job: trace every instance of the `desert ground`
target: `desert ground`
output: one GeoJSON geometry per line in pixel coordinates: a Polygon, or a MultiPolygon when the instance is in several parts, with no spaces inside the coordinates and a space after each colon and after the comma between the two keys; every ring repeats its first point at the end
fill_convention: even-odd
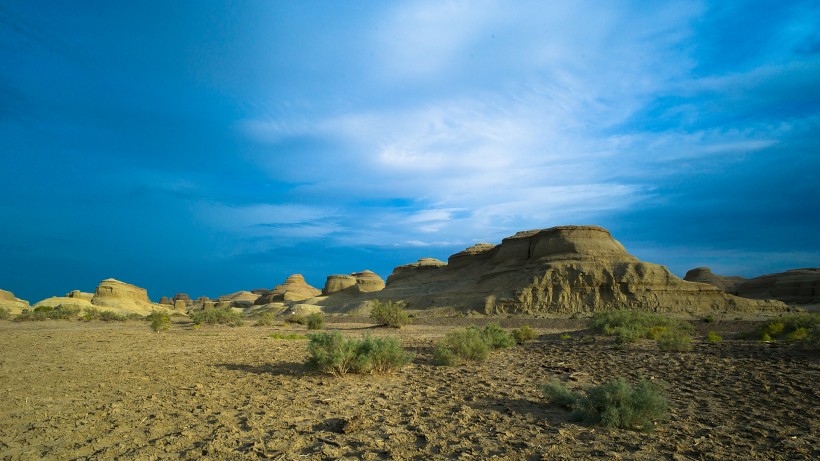
{"type": "MultiPolygon", "coordinates": [[[[585,332],[582,320],[503,320],[502,326],[513,327],[527,322],[540,333],[536,341],[492,353],[485,363],[442,368],[431,364],[431,345],[451,329],[479,321],[467,319],[426,319],[401,329],[374,328],[364,320],[329,318],[325,329],[338,329],[347,335],[399,336],[402,345],[417,355],[412,364],[390,375],[325,375],[306,368],[306,340],[273,339],[272,333],[306,333],[300,325],[192,328],[179,320],[168,332],[153,333],[143,321],[119,323],[64,321],[0,322],[0,453],[2,460],[60,459],[309,460],[359,459],[432,460],[490,459],[507,460],[569,459],[774,460],[820,459],[820,355],[814,348],[731,339],[715,344],[697,340],[693,352],[660,352],[650,341],[620,348],[609,339],[585,332]],[[651,433],[605,429],[573,422],[566,410],[545,404],[537,386],[555,376],[574,388],[618,378],[659,380],[667,386],[672,415],[651,433]]],[[[753,325],[747,322],[715,322],[707,327],[728,337],[753,325]]],[[[695,326],[702,335],[707,326],[695,326]]]]}

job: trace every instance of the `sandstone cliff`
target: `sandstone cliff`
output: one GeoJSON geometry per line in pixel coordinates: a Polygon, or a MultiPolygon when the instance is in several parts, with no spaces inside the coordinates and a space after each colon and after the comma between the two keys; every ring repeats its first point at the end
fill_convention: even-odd
{"type": "MultiPolygon", "coordinates": [[[[468,313],[555,316],[590,315],[596,311],[626,308],[673,314],[681,316],[773,314],[789,310],[787,306],[777,301],[750,300],[728,295],[709,284],[687,282],[673,275],[666,267],[640,261],[632,255],[603,228],[591,226],[562,226],[553,228],[520,232],[503,240],[499,245],[479,244],[451,256],[446,264],[436,260],[424,259],[412,264],[396,267],[384,290],[359,297],[358,301],[375,298],[405,301],[409,309],[419,310],[438,309],[468,313]]],[[[338,304],[332,293],[327,299],[315,301],[329,307],[338,304]]]]}
{"type": "Polygon", "coordinates": [[[167,310],[169,306],[165,305],[155,304],[150,301],[146,290],[136,286],[113,279],[107,279],[102,281],[96,289],[93,297],[91,303],[101,309],[105,310],[109,310],[120,313],[136,313],[142,315],[147,315],[153,310],[167,310]]]}
{"type": "Polygon", "coordinates": [[[16,298],[12,292],[0,289],[0,308],[8,309],[10,313],[17,315],[21,313],[23,309],[29,308],[29,302],[27,301],[16,298]]]}
{"type": "Polygon", "coordinates": [[[790,270],[785,272],[770,274],[748,279],[742,277],[722,276],[713,274],[708,268],[696,268],[686,273],[685,280],[700,281],[714,285],[727,293],[746,298],[755,299],[776,299],[788,304],[805,305],[820,305],[820,268],[807,268],[790,270]]]}

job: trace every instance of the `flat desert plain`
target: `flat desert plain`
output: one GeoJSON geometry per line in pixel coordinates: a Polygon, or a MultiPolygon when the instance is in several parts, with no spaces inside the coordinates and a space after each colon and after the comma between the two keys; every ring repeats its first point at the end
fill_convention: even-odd
{"type": "MultiPolygon", "coordinates": [[[[0,457],[5,460],[61,459],[190,460],[326,460],[341,459],[450,460],[629,459],[662,460],[820,460],[820,358],[816,349],[732,339],[715,344],[697,340],[693,352],[662,352],[650,341],[619,348],[610,339],[585,333],[582,321],[504,320],[501,326],[512,327],[528,322],[540,335],[535,341],[492,353],[485,363],[440,368],[431,364],[431,346],[449,330],[472,323],[466,319],[427,319],[399,330],[379,328],[349,319],[329,319],[325,326],[350,335],[398,336],[403,346],[417,355],[412,364],[392,374],[331,376],[312,371],[305,366],[307,340],[273,339],[272,333],[306,333],[299,325],[190,328],[189,324],[175,323],[170,331],[154,334],[143,321],[116,323],[65,321],[0,323],[0,457]],[[545,404],[537,386],[555,377],[574,388],[601,383],[617,377],[665,382],[672,414],[650,433],[605,429],[573,422],[566,410],[545,404]],[[563,332],[571,332],[571,339],[561,339],[563,332]]],[[[716,322],[707,327],[728,337],[754,325],[738,322],[716,322]]],[[[701,339],[705,327],[695,325],[701,339]]]]}

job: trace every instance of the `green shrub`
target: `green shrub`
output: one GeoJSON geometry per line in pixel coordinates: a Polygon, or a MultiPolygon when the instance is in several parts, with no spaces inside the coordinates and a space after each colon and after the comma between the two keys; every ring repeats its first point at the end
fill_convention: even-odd
{"type": "Polygon", "coordinates": [[[523,326],[512,330],[512,335],[516,342],[516,343],[521,344],[525,342],[531,341],[535,339],[537,335],[536,331],[527,325],[523,325],[523,326]]]}
{"type": "Polygon", "coordinates": [[[14,320],[18,321],[42,321],[50,319],[59,320],[66,320],[75,318],[80,313],[80,308],[72,306],[67,306],[59,305],[55,307],[49,306],[38,306],[31,310],[24,309],[21,315],[17,316],[14,320]]]}
{"type": "Polygon", "coordinates": [[[780,340],[806,343],[811,344],[820,344],[820,313],[807,313],[780,317],[770,320],[751,334],[754,337],[763,341],[776,341],[780,340]]]}
{"type": "Polygon", "coordinates": [[[456,364],[459,360],[455,353],[443,343],[439,343],[434,346],[432,357],[433,355],[433,364],[441,366],[452,366],[456,364]]]}
{"type": "Polygon", "coordinates": [[[7,320],[11,317],[11,313],[10,309],[6,308],[0,307],[0,320],[7,320]]]}
{"type": "Polygon", "coordinates": [[[273,314],[268,312],[267,313],[260,314],[255,323],[254,326],[274,326],[275,323],[273,314]]]}
{"type": "Polygon", "coordinates": [[[571,335],[568,333],[564,333],[559,336],[559,339],[564,340],[568,340],[572,339],[572,335],[571,335]]]}
{"type": "Polygon", "coordinates": [[[710,323],[714,322],[714,318],[712,315],[708,315],[702,319],[704,323],[710,323]]]}
{"type": "Polygon", "coordinates": [[[241,326],[243,323],[241,314],[234,311],[229,307],[222,308],[207,308],[190,314],[190,317],[194,324],[200,325],[203,324],[212,325],[219,324],[223,324],[231,326],[241,326]]]}
{"type": "Polygon", "coordinates": [[[412,355],[402,349],[397,339],[393,338],[374,338],[367,336],[360,340],[352,339],[345,339],[340,332],[336,331],[330,333],[322,333],[309,335],[307,364],[317,370],[339,376],[343,375],[349,372],[366,373],[388,373],[405,365],[412,360],[412,355]]]}
{"type": "Polygon", "coordinates": [[[100,311],[92,306],[91,308],[85,308],[80,318],[82,321],[89,322],[94,320],[98,320],[100,317],[100,311]]]}
{"type": "Polygon", "coordinates": [[[692,349],[691,338],[688,333],[678,330],[673,330],[669,331],[664,331],[660,336],[657,340],[658,348],[663,351],[667,351],[680,352],[689,351],[692,349]]]}
{"type": "Polygon", "coordinates": [[[104,321],[116,321],[123,322],[128,319],[126,315],[116,313],[112,311],[103,311],[99,313],[99,320],[104,321]]]}
{"type": "Polygon", "coordinates": [[[668,414],[668,403],[662,388],[653,382],[642,380],[634,387],[624,380],[619,378],[601,385],[590,387],[583,392],[573,391],[557,380],[553,380],[539,387],[547,401],[573,410],[573,418],[588,424],[599,424],[608,428],[622,428],[649,431],[653,429],[655,420],[665,418],[668,414]]]}
{"type": "Polygon", "coordinates": [[[712,343],[717,343],[722,341],[723,339],[717,332],[713,331],[709,331],[706,335],[706,341],[712,343]]]}
{"type": "Polygon", "coordinates": [[[288,323],[292,323],[301,325],[305,325],[307,324],[307,320],[305,316],[293,314],[289,316],[284,320],[288,323]]]}
{"type": "MultiPolygon", "coordinates": [[[[500,327],[500,325],[496,323],[490,323],[480,330],[482,337],[492,351],[493,350],[503,348],[507,348],[515,346],[516,342],[513,336],[508,332],[500,327]]],[[[475,327],[467,327],[470,328],[477,328],[475,327]]]]}
{"type": "Polygon", "coordinates": [[[324,316],[321,312],[317,312],[311,314],[306,317],[306,322],[308,330],[318,330],[322,329],[324,322],[324,316]]]}
{"type": "Polygon", "coordinates": [[[691,325],[674,319],[647,312],[631,310],[614,310],[594,314],[590,320],[589,327],[596,332],[614,336],[618,344],[632,343],[644,338],[658,341],[659,347],[663,350],[679,350],[675,347],[686,347],[684,343],[692,344],[688,334],[691,330],[691,325]]]}
{"type": "Polygon", "coordinates": [[[383,303],[377,300],[373,304],[370,317],[379,325],[395,328],[400,328],[410,322],[410,319],[408,315],[403,309],[402,304],[389,301],[383,303]]]}
{"type": "Polygon", "coordinates": [[[481,332],[478,328],[473,327],[471,328],[457,330],[447,333],[443,341],[443,346],[450,350],[454,356],[460,360],[479,361],[485,360],[489,354],[490,349],[481,332]]]}
{"type": "Polygon", "coordinates": [[[556,404],[571,409],[577,404],[579,398],[578,394],[570,390],[562,383],[556,379],[552,379],[539,387],[548,403],[556,404]]]}
{"type": "Polygon", "coordinates": [[[159,311],[151,311],[153,312],[144,318],[149,322],[150,327],[153,331],[157,333],[170,329],[171,324],[170,321],[170,317],[167,312],[159,311]]]}
{"type": "Polygon", "coordinates": [[[595,386],[588,389],[585,396],[579,400],[575,410],[575,416],[582,422],[601,425],[608,428],[623,428],[649,431],[654,428],[654,420],[664,418],[668,413],[668,403],[660,386],[649,381],[642,380],[634,387],[624,380],[619,378],[599,386],[595,386]]]}

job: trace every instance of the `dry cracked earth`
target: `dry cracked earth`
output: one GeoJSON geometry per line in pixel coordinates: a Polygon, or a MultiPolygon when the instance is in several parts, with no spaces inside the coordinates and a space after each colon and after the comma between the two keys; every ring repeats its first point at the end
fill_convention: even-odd
{"type": "MultiPolygon", "coordinates": [[[[485,363],[450,367],[433,366],[430,360],[432,345],[450,329],[472,323],[466,319],[432,319],[397,330],[378,328],[348,319],[334,319],[325,325],[349,335],[399,336],[402,345],[417,355],[412,364],[390,375],[324,375],[305,368],[306,340],[272,339],[272,333],[306,333],[301,326],[287,324],[276,327],[204,327],[198,330],[177,322],[170,331],[155,334],[142,322],[119,323],[56,321],[21,323],[0,321],[0,460],[60,459],[191,460],[357,460],[538,460],[542,459],[799,460],[819,459],[820,355],[817,350],[734,339],[715,344],[697,341],[693,352],[660,352],[650,341],[620,349],[607,338],[590,336],[579,321],[504,320],[506,328],[527,322],[540,333],[536,341],[493,353],[485,363]],[[618,378],[662,380],[670,397],[671,415],[651,433],[606,429],[574,423],[566,410],[545,404],[536,386],[555,376],[574,388],[618,378]],[[571,332],[571,339],[561,339],[562,332],[571,332]]],[[[728,322],[708,326],[728,336],[751,325],[728,322]]]]}

